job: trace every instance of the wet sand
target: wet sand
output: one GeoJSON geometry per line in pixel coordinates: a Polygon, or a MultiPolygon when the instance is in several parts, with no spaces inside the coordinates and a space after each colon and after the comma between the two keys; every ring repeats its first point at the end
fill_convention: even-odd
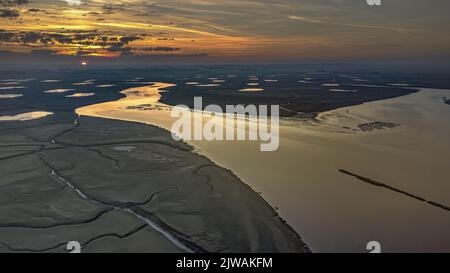
{"type": "Polygon", "coordinates": [[[44,91],[44,93],[65,93],[70,91],[74,91],[76,89],[54,89],[50,90],[44,91]]]}
{"type": "Polygon", "coordinates": [[[36,112],[31,112],[23,113],[12,116],[0,116],[0,121],[27,121],[37,119],[38,119],[54,114],[50,112],[40,111],[34,111],[36,112]]]}
{"type": "Polygon", "coordinates": [[[264,89],[258,88],[245,88],[243,89],[238,90],[241,92],[259,92],[264,91],[264,89]]]}
{"type": "MultiPolygon", "coordinates": [[[[263,193],[263,197],[273,206],[278,207],[280,213],[315,252],[365,252],[367,242],[375,240],[381,243],[383,252],[408,251],[450,251],[450,214],[445,210],[386,189],[363,183],[353,176],[348,175],[341,170],[415,194],[445,205],[450,205],[450,175],[448,168],[450,151],[449,128],[450,109],[440,98],[449,96],[450,91],[424,89],[419,92],[397,98],[366,103],[322,113],[315,120],[291,118],[282,120],[280,131],[280,150],[261,154],[259,142],[191,141],[196,151],[206,156],[217,164],[231,170],[255,190],[263,193]],[[375,123],[373,122],[398,123],[398,127],[362,132],[357,125],[375,123]]],[[[173,120],[170,116],[170,111],[143,111],[126,107],[159,102],[159,90],[173,85],[158,83],[152,87],[129,89],[124,92],[128,97],[121,100],[84,107],[77,110],[77,114],[147,123],[170,129],[173,120]]]]}
{"type": "Polygon", "coordinates": [[[161,96],[160,93],[162,89],[175,86],[174,84],[160,83],[154,83],[154,85],[142,87],[130,88],[120,92],[126,96],[126,97],[113,102],[107,102],[84,107],[77,109],[76,113],[82,116],[86,116],[99,117],[132,121],[141,122],[158,126],[162,128],[168,129],[174,119],[170,117],[170,111],[141,111],[135,106],[150,105],[168,106],[158,102],[161,96]]]}
{"type": "Polygon", "coordinates": [[[76,93],[74,94],[65,96],[68,98],[72,98],[87,97],[93,96],[96,94],[94,93],[76,93]]]}

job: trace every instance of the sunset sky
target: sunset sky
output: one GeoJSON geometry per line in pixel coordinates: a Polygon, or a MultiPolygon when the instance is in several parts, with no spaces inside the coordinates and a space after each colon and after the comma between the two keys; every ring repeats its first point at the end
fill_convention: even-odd
{"type": "Polygon", "coordinates": [[[264,0],[260,1],[230,0],[169,0],[159,1],[125,0],[112,1],[100,0],[0,0],[0,60],[26,56],[32,59],[36,57],[61,58],[65,55],[88,59],[95,57],[122,58],[153,58],[164,55],[174,58],[184,57],[222,61],[236,60],[261,61],[342,60],[390,58],[432,58],[449,56],[450,38],[448,31],[450,24],[450,0],[384,0],[381,7],[371,7],[363,0],[264,0]]]}

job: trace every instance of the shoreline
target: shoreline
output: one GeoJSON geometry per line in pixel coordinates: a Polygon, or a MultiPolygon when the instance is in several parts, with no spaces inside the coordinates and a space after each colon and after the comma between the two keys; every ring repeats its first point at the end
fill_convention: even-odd
{"type": "MultiPolygon", "coordinates": [[[[230,170],[241,180],[247,185],[255,191],[269,192],[273,192],[274,189],[269,190],[270,186],[270,178],[261,176],[257,171],[261,165],[270,169],[271,161],[265,161],[252,156],[250,161],[246,161],[249,168],[242,169],[242,160],[238,160],[239,163],[229,159],[233,158],[237,159],[244,154],[247,158],[255,152],[255,145],[251,143],[246,145],[242,143],[237,143],[233,150],[237,150],[246,151],[243,153],[233,153],[229,151],[232,147],[227,144],[220,144],[216,145],[211,143],[190,141],[189,144],[194,147],[194,151],[199,154],[205,156],[219,166],[225,169],[230,170]],[[258,163],[252,163],[253,160],[258,163]],[[261,184],[260,181],[266,181],[261,184]],[[218,146],[224,146],[222,148],[218,146]]],[[[315,147],[316,143],[329,138],[322,134],[328,134],[331,136],[343,133],[346,135],[354,136],[355,132],[332,123],[327,124],[327,121],[322,119],[323,116],[327,114],[341,111],[350,108],[364,108],[373,104],[383,104],[385,101],[400,100],[405,97],[420,93],[420,91],[405,96],[365,103],[349,107],[341,108],[323,113],[319,117],[320,122],[317,124],[308,125],[305,130],[290,126],[286,127],[282,124],[281,127],[285,128],[284,133],[287,138],[285,141],[289,145],[302,142],[297,142],[295,135],[299,134],[302,135],[303,143],[306,139],[306,143],[300,145],[299,147],[304,147],[298,151],[298,155],[304,153],[304,148],[309,149],[315,147]],[[309,130],[308,126],[312,126],[313,130],[309,130]],[[318,130],[316,130],[318,126],[323,126],[318,130]]],[[[316,240],[309,235],[305,237],[305,234],[311,233],[313,230],[304,232],[303,231],[302,217],[292,215],[292,212],[287,211],[285,205],[280,205],[280,200],[287,198],[285,197],[281,199],[277,198],[273,199],[273,194],[265,195],[264,193],[264,199],[273,207],[280,208],[280,214],[287,222],[290,226],[294,223],[292,227],[298,234],[302,234],[302,238],[307,240],[309,245],[316,240]]],[[[167,125],[167,120],[150,111],[145,113],[145,117],[139,115],[144,112],[129,112],[130,115],[122,115],[118,112],[114,113],[108,112],[112,119],[117,118],[131,121],[135,121],[154,125],[166,129],[170,129],[167,125]],[[163,127],[165,123],[167,127],[163,127]]],[[[293,166],[292,162],[287,161],[277,155],[273,155],[274,162],[280,161],[285,163],[284,166],[277,164],[277,172],[282,173],[290,173],[286,166],[293,166]]],[[[335,178],[331,180],[337,179],[344,183],[349,179],[338,176],[338,170],[347,166],[336,166],[336,173],[328,174],[335,178]]],[[[380,135],[380,132],[401,131],[405,128],[400,124],[400,129],[389,129],[377,130],[370,134],[375,135],[380,135]]],[[[306,217],[303,218],[310,219],[306,222],[310,222],[314,219],[307,215],[308,211],[303,211],[301,214],[306,217]]],[[[314,250],[323,251],[328,251],[328,247],[320,246],[312,249],[314,250]]],[[[309,207],[311,200],[308,202],[299,202],[298,206],[302,206],[309,207]]],[[[363,137],[368,134],[361,132],[356,134],[356,140],[359,139],[358,136],[363,137]]],[[[287,183],[291,185],[296,179],[292,180],[293,177],[288,179],[284,179],[284,181],[292,181],[287,183]]],[[[373,193],[369,190],[365,190],[369,198],[373,193]]],[[[326,150],[314,148],[320,154],[326,150]]],[[[317,168],[317,166],[313,167],[311,165],[311,170],[316,170],[316,172],[320,172],[317,168]]],[[[392,181],[392,178],[387,178],[379,180],[383,181],[392,181]]],[[[308,153],[312,158],[317,157],[317,154],[308,153]]],[[[306,175],[306,177],[314,177],[318,175],[311,173],[310,175],[306,175]]],[[[274,174],[266,173],[267,176],[275,178],[274,174]]],[[[287,119],[288,123],[293,123],[292,119],[287,119]]],[[[374,122],[374,120],[364,118],[361,120],[368,120],[374,122]]],[[[351,243],[351,249],[355,250],[353,243],[351,243]]],[[[276,180],[283,181],[283,179],[276,178],[276,180]]],[[[364,122],[360,122],[356,125],[366,123],[364,122]]],[[[292,198],[291,202],[296,200],[296,198],[292,198]]],[[[296,154],[291,152],[290,154],[293,156],[296,154]]],[[[302,123],[300,123],[300,127],[303,127],[302,123]]],[[[415,203],[412,207],[417,207],[415,203]]],[[[393,200],[389,202],[398,202],[393,200]]],[[[336,143],[336,141],[332,141],[332,143],[336,143]]],[[[367,152],[368,156],[371,152],[367,152]]],[[[426,89],[419,89],[422,91],[426,89]]],[[[363,251],[362,247],[360,250],[363,251]]],[[[314,201],[313,203],[318,203],[314,201]]]]}
{"type": "Polygon", "coordinates": [[[42,140],[39,145],[30,146],[30,152],[21,152],[24,146],[33,144],[32,139],[0,147],[11,152],[11,156],[0,158],[3,163],[0,167],[7,181],[18,181],[7,185],[8,189],[18,191],[27,184],[27,194],[33,201],[3,195],[6,204],[12,197],[11,208],[1,210],[0,251],[15,252],[64,252],[63,240],[68,238],[81,242],[84,252],[181,252],[184,248],[176,247],[167,235],[195,252],[252,253],[271,253],[310,252],[295,231],[286,225],[268,203],[230,172],[215,165],[205,157],[194,153],[189,145],[174,141],[166,130],[145,124],[93,117],[82,117],[75,122],[69,119],[60,124],[61,118],[58,115],[32,122],[41,124],[29,130],[26,122],[24,130],[14,126],[1,132],[0,139],[8,143],[6,136],[13,132],[19,136],[23,133],[38,135],[42,140]],[[14,212],[17,206],[26,208],[28,217],[24,217],[20,214],[4,214],[9,211],[14,212]],[[41,192],[41,185],[59,194],[47,195],[41,192]],[[15,166],[32,166],[35,172],[25,172],[15,166]],[[30,180],[19,180],[23,175],[34,177],[30,180]],[[33,183],[37,179],[40,183],[33,183]]]}

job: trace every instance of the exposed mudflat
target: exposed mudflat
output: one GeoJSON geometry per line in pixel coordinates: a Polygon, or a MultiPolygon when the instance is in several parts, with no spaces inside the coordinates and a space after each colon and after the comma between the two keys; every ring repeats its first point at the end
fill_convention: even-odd
{"type": "Polygon", "coordinates": [[[0,234],[0,252],[64,252],[68,241],[79,241],[84,252],[306,252],[306,248],[296,233],[278,217],[277,213],[257,194],[230,172],[215,165],[204,157],[193,153],[188,145],[173,141],[169,133],[156,127],[127,122],[93,118],[75,119],[68,114],[62,118],[53,116],[29,122],[3,122],[0,134],[0,234]]]}

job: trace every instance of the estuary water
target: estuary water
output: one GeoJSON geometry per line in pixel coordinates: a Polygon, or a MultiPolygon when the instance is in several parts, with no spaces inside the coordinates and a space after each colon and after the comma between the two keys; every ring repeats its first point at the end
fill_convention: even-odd
{"type": "MultiPolygon", "coordinates": [[[[290,118],[280,120],[280,148],[273,152],[261,152],[259,141],[188,141],[198,153],[205,155],[219,165],[231,170],[245,182],[262,195],[298,233],[315,252],[369,252],[366,248],[368,241],[379,241],[382,252],[427,251],[450,251],[450,211],[446,209],[450,206],[450,105],[444,104],[443,97],[450,97],[450,90],[421,89],[420,91],[406,96],[366,103],[322,113],[315,119],[290,118]]],[[[99,117],[146,123],[170,130],[175,119],[170,116],[171,106],[160,103],[160,92],[174,85],[166,83],[155,83],[150,86],[132,88],[122,91],[127,97],[116,101],[97,104],[77,109],[79,115],[99,117]]]]}

